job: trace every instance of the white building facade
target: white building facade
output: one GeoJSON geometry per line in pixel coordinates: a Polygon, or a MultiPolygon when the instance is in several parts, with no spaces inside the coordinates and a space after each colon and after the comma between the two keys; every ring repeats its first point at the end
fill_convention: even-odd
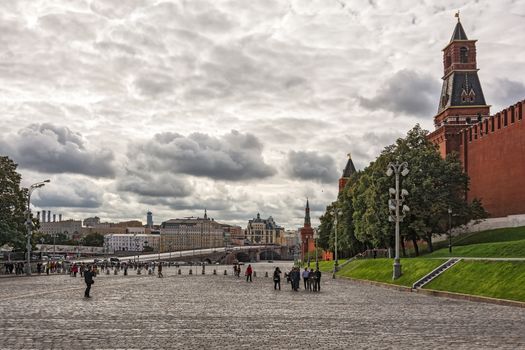
{"type": "Polygon", "coordinates": [[[121,251],[144,251],[145,247],[151,247],[153,251],[157,252],[160,246],[160,235],[146,234],[141,233],[137,234],[109,234],[105,235],[105,242],[108,252],[121,251]]]}

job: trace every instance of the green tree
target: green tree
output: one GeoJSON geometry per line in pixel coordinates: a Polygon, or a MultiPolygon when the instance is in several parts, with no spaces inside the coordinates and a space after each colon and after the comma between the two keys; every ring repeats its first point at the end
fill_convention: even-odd
{"type": "Polygon", "coordinates": [[[401,177],[401,188],[408,190],[409,194],[405,202],[412,208],[401,223],[401,244],[404,252],[404,241],[412,241],[417,255],[419,254],[418,241],[422,239],[428,243],[428,249],[432,251],[432,235],[445,233],[448,228],[448,209],[451,208],[454,214],[453,226],[458,226],[473,220],[487,216],[479,200],[469,203],[465,200],[469,181],[456,154],[449,154],[444,160],[440,155],[435,145],[427,139],[428,132],[417,125],[408,132],[406,137],[398,139],[395,144],[386,147],[376,160],[350,180],[341,196],[327,210],[321,221],[320,231],[323,235],[323,242],[331,246],[331,237],[328,229],[332,229],[333,221],[329,210],[335,207],[343,209],[343,219],[338,227],[338,232],[342,232],[342,245],[350,252],[367,247],[394,247],[394,225],[388,221],[388,211],[389,188],[394,186],[394,178],[386,175],[387,165],[391,162],[407,162],[410,171],[407,177],[401,177]]]}
{"type": "Polygon", "coordinates": [[[104,236],[99,233],[94,232],[87,234],[82,240],[82,244],[88,246],[90,246],[103,247],[104,243],[104,236]]]}
{"type": "Polygon", "coordinates": [[[25,242],[26,228],[24,224],[25,220],[26,200],[26,190],[20,187],[21,175],[16,172],[17,166],[12,160],[5,156],[0,156],[0,246],[8,243],[17,250],[25,250],[25,242]]]}

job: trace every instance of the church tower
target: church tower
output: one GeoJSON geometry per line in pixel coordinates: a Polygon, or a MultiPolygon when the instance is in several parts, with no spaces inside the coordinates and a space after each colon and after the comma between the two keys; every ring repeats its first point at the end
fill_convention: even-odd
{"type": "Polygon", "coordinates": [[[486,104],[478,74],[476,55],[476,40],[469,40],[461,23],[458,12],[456,16],[458,20],[450,41],[443,51],[444,74],[442,78],[443,82],[437,115],[434,117],[435,131],[429,135],[430,140],[439,146],[440,153],[444,158],[449,152],[459,151],[459,137],[458,132],[470,124],[478,123],[490,117],[490,106],[486,104]]]}

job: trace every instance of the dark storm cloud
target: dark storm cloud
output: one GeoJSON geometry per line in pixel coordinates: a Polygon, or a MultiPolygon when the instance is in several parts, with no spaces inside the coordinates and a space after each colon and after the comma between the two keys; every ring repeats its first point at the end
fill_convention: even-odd
{"type": "Polygon", "coordinates": [[[525,99],[525,84],[520,82],[507,79],[497,79],[494,84],[490,84],[489,91],[489,96],[485,96],[486,100],[490,100],[486,98],[489,97],[499,109],[497,110],[493,110],[492,113],[497,112],[501,109],[506,108],[511,105],[521,100],[525,99]]]}
{"type": "Polygon", "coordinates": [[[41,208],[58,207],[89,208],[98,208],[102,206],[103,202],[103,190],[94,183],[85,179],[79,180],[63,179],[53,179],[52,182],[39,191],[36,191],[33,198],[33,203],[41,208]]]}
{"type": "Polygon", "coordinates": [[[364,107],[370,110],[384,110],[394,112],[395,114],[404,113],[423,118],[427,118],[435,112],[436,106],[436,96],[439,96],[439,83],[435,78],[425,74],[420,74],[410,70],[401,70],[395,74],[385,82],[383,86],[379,88],[375,96],[370,98],[364,97],[360,97],[360,104],[364,107]]]}
{"type": "Polygon", "coordinates": [[[187,136],[169,132],[158,134],[151,140],[140,144],[133,144],[128,155],[132,161],[135,171],[160,171],[185,174],[229,181],[257,179],[265,178],[273,175],[277,172],[273,167],[265,163],[262,154],[263,145],[254,135],[241,133],[237,131],[233,131],[228,134],[217,137],[202,133],[193,133],[187,136]]]}
{"type": "Polygon", "coordinates": [[[322,155],[315,152],[298,151],[300,152],[291,151],[288,155],[288,162],[286,170],[289,176],[293,178],[297,178],[305,180],[316,180],[324,183],[328,183],[336,181],[338,177],[338,173],[336,167],[334,159],[328,155],[322,155]]]}
{"type": "Polygon", "coordinates": [[[121,191],[131,192],[142,196],[151,197],[185,197],[191,195],[193,191],[191,184],[184,178],[178,177],[168,174],[153,174],[146,173],[139,175],[129,175],[119,181],[118,188],[121,191]]]}
{"type": "MultiPolygon", "coordinates": [[[[204,211],[204,209],[211,210],[221,211],[226,210],[230,210],[232,206],[233,201],[229,198],[211,198],[205,199],[197,197],[189,197],[187,198],[180,198],[172,199],[164,198],[158,199],[148,198],[144,198],[140,201],[145,204],[158,205],[164,205],[174,210],[187,210],[204,211]]],[[[199,212],[195,214],[200,216],[204,213],[199,212]]]]}
{"type": "Polygon", "coordinates": [[[22,167],[46,173],[75,173],[98,177],[112,177],[116,174],[112,163],[114,156],[110,150],[92,150],[87,148],[81,135],[72,131],[68,128],[48,123],[34,124],[22,129],[15,135],[9,135],[0,141],[0,153],[9,155],[22,167]]]}

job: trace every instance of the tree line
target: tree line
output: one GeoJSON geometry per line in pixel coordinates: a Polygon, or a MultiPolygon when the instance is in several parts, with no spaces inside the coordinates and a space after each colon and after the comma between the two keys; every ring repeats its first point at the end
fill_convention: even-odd
{"type": "Polygon", "coordinates": [[[453,152],[442,158],[436,146],[427,139],[428,132],[417,125],[403,138],[399,138],[395,143],[384,148],[380,155],[363,170],[355,173],[349,180],[344,189],[339,194],[337,200],[327,207],[325,213],[320,217],[319,236],[319,246],[330,251],[334,250],[335,231],[333,213],[335,209],[342,212],[337,221],[337,238],[338,252],[343,256],[353,256],[367,249],[378,248],[394,248],[394,224],[388,220],[389,213],[388,202],[390,197],[389,188],[394,187],[394,177],[386,176],[387,165],[392,162],[407,162],[410,171],[406,177],[401,177],[401,187],[407,190],[409,194],[406,201],[410,208],[400,225],[401,253],[406,256],[406,242],[410,242],[417,257],[420,253],[420,243],[425,242],[429,252],[433,251],[432,237],[448,233],[449,226],[449,207],[452,212],[452,227],[463,225],[472,220],[484,218],[488,216],[478,198],[470,202],[466,199],[469,183],[469,177],[463,170],[457,154],[453,152]]]}

